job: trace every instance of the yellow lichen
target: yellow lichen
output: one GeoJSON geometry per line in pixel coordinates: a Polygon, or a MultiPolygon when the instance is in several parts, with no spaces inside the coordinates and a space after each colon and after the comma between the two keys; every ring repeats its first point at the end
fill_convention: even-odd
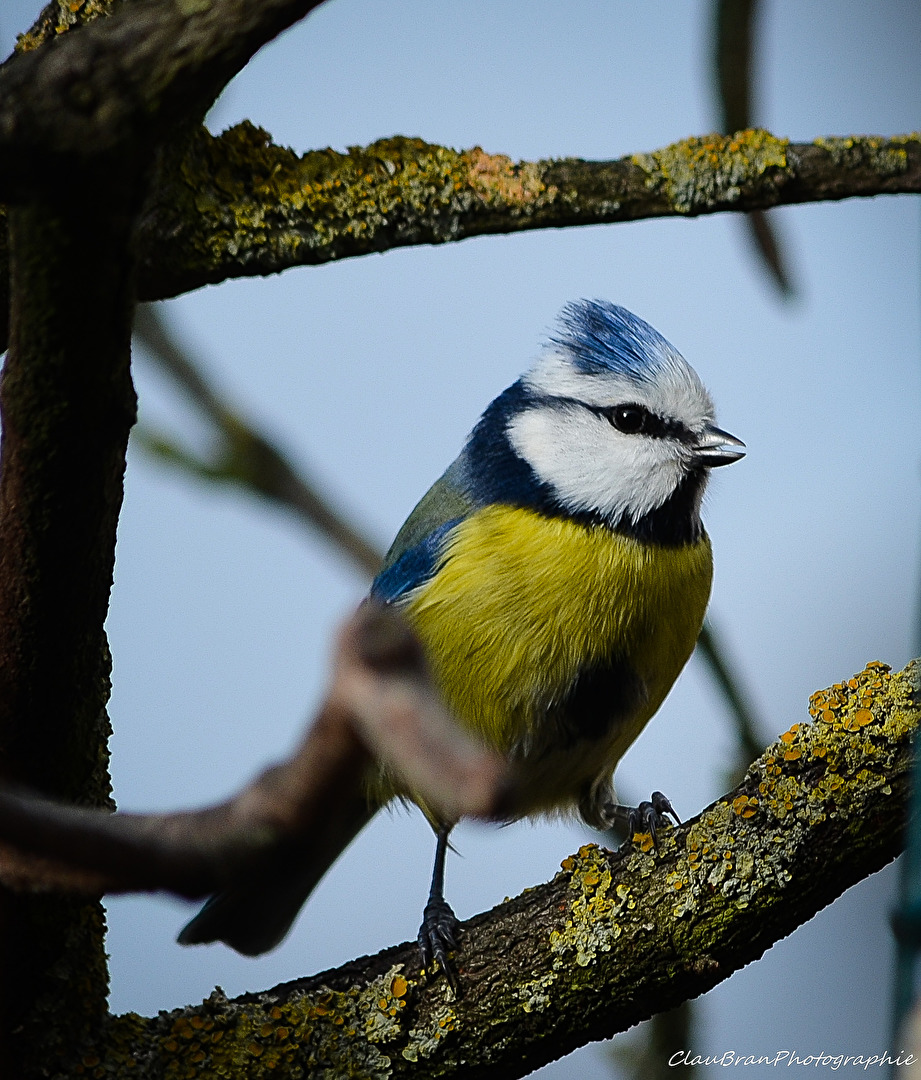
{"type": "Polygon", "coordinates": [[[786,150],[789,140],[776,138],[764,130],[750,129],[731,136],[712,135],[687,139],[649,154],[635,155],[631,160],[647,173],[647,186],[654,190],[665,192],[673,208],[680,213],[693,213],[721,204],[734,202],[741,196],[747,183],[761,178],[772,170],[779,171],[787,168],[786,150]]]}
{"type": "Polygon", "coordinates": [[[756,797],[745,795],[740,795],[732,803],[733,812],[737,815],[743,818],[751,818],[757,811],[758,805],[758,801],[756,797]]]}
{"type": "Polygon", "coordinates": [[[110,15],[118,4],[125,0],[54,0],[40,15],[35,25],[28,31],[17,36],[16,52],[26,52],[35,50],[52,38],[65,33],[74,27],[81,26],[101,17],[110,15]]]}
{"type": "Polygon", "coordinates": [[[429,1015],[425,1024],[411,1029],[408,1034],[409,1044],[400,1051],[405,1060],[417,1062],[431,1056],[438,1048],[440,1043],[457,1027],[457,1015],[453,1007],[445,1005],[436,1009],[429,1015]]]}
{"type": "Polygon", "coordinates": [[[514,162],[502,155],[489,155],[479,148],[461,152],[411,138],[393,137],[341,153],[330,149],[309,152],[300,157],[290,150],[273,145],[267,133],[245,121],[216,138],[203,131],[196,134],[182,165],[185,195],[191,196],[195,213],[202,219],[210,258],[228,251],[241,257],[262,246],[278,255],[294,257],[300,248],[331,248],[331,258],[339,241],[367,243],[371,249],[380,230],[414,229],[415,242],[454,239],[458,217],[472,210],[500,207],[506,212],[526,214],[552,200],[557,192],[543,183],[539,164],[514,162]]]}
{"type": "Polygon", "coordinates": [[[830,153],[834,164],[841,168],[853,168],[859,165],[868,165],[880,176],[897,175],[905,171],[908,164],[908,155],[900,143],[918,142],[921,137],[917,132],[900,138],[883,138],[876,136],[844,137],[823,137],[814,140],[814,145],[830,153]]]}
{"type": "MultiPolygon", "coordinates": [[[[311,994],[294,992],[287,1000],[261,1000],[244,1004],[230,1001],[218,990],[198,1008],[171,1015],[164,1013],[152,1023],[151,1074],[170,1079],[188,1075],[226,1077],[244,1074],[253,1080],[282,1075],[341,1075],[342,1070],[381,1080],[390,1073],[390,1060],[386,1047],[405,1039],[407,1034],[398,1017],[413,985],[396,967],[362,988],[354,987],[344,991],[322,989],[311,994]]],[[[122,1024],[136,1055],[139,1017],[114,1018],[108,1043],[110,1047],[120,1046],[122,1024]]],[[[111,1054],[103,1061],[108,1068],[125,1059],[111,1054]]],[[[112,1066],[104,1075],[121,1076],[126,1074],[112,1066]]],[[[443,1023],[440,1030],[450,1030],[451,1024],[443,1023]]]]}
{"type": "Polygon", "coordinates": [[[609,952],[613,943],[623,932],[615,917],[636,907],[636,900],[632,891],[625,883],[620,883],[612,890],[612,875],[607,853],[595,844],[581,846],[577,854],[564,861],[564,867],[571,873],[570,888],[576,895],[571,900],[563,928],[551,932],[549,941],[554,970],[560,970],[571,958],[579,968],[592,964],[600,953],[609,952]]]}

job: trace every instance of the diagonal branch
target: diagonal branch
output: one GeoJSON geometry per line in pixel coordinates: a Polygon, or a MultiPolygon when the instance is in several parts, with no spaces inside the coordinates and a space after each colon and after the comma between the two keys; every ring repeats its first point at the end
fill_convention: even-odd
{"type": "Polygon", "coordinates": [[[736,760],[727,772],[733,780],[744,770],[746,763],[758,754],[761,744],[760,728],[764,727],[755,710],[751,696],[744,687],[740,672],[729,656],[721,636],[714,627],[712,615],[708,615],[698,639],[696,653],[705,664],[731,717],[735,734],[735,746],[736,760]]]}
{"type": "Polygon", "coordinates": [[[658,854],[642,835],[616,855],[589,844],[564,861],[557,878],[466,922],[457,956],[463,995],[450,1001],[442,980],[421,975],[415,946],[403,945],[332,971],[230,1001],[216,990],[206,1002],[147,1020],[132,1015],[114,1018],[91,1055],[113,1072],[130,1055],[138,1080],[176,1074],[223,1075],[233,1063],[246,1063],[247,1075],[287,1080],[311,1071],[332,1075],[517,1078],[588,1041],[606,1037],[711,988],[808,919],[845,889],[886,864],[900,851],[909,785],[912,734],[921,720],[921,662],[915,661],[898,674],[875,662],[852,679],[814,695],[809,704],[815,723],[795,724],[752,764],[742,784],[691,821],[665,835],[658,854]]]}
{"type": "Polygon", "coordinates": [[[366,772],[378,761],[450,820],[464,815],[501,817],[514,807],[514,788],[503,759],[472,741],[449,716],[433,688],[418,643],[396,612],[368,603],[348,622],[340,637],[331,685],[321,709],[291,759],[264,772],[227,803],[197,811],[168,814],[113,814],[58,804],[30,795],[0,790],[0,880],[19,889],[68,888],[91,892],[166,890],[185,897],[200,897],[256,873],[268,873],[277,863],[309,862],[319,846],[336,851],[345,844],[335,831],[352,803],[363,799],[366,772]]]}
{"type": "Polygon", "coordinates": [[[138,308],[135,319],[135,334],[154,360],[178,385],[188,399],[195,404],[217,432],[213,448],[207,460],[194,456],[172,442],[153,435],[142,428],[134,432],[148,451],[163,461],[209,480],[232,484],[259,495],[280,507],[294,513],[300,521],[333,544],[367,575],[372,576],[380,569],[382,555],[311,480],[298,470],[274,441],[245,418],[240,411],[223,398],[204,370],[175,339],[153,308],[146,305],[138,308]]]}

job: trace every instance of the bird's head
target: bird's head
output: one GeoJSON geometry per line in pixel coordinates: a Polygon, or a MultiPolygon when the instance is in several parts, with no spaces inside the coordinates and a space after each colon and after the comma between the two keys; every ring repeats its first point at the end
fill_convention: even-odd
{"type": "Polygon", "coordinates": [[[608,302],[582,300],[564,307],[556,330],[530,370],[489,407],[468,440],[467,453],[475,493],[495,501],[509,501],[547,511],[600,521],[652,539],[691,538],[699,528],[699,506],[709,469],[735,461],[744,455],[744,443],[715,426],[713,402],[694,369],[653,327],[625,309],[608,302]]]}

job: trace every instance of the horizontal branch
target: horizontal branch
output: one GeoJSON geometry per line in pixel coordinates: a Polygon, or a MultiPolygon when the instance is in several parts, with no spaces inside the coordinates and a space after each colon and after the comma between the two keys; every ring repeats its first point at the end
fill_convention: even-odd
{"type": "MultiPolygon", "coordinates": [[[[445,243],[481,235],[609,223],[667,216],[684,217],[855,197],[921,192],[921,136],[820,138],[811,143],[792,143],[759,130],[691,138],[656,151],[601,163],[572,158],[520,163],[476,149],[460,152],[412,138],[394,137],[343,154],[328,150],[298,154],[273,144],[267,133],[245,121],[216,138],[200,128],[155,184],[139,226],[140,265],[137,295],[144,300],[162,299],[232,278],[264,275],[407,246],[445,243]]],[[[8,262],[5,256],[5,216],[0,206],[0,301],[8,284],[8,262]]],[[[0,351],[6,344],[5,309],[0,305],[0,351]]]]}
{"type": "Polygon", "coordinates": [[[477,148],[463,152],[405,137],[387,138],[345,154],[327,150],[298,154],[273,144],[268,134],[246,121],[215,138],[202,128],[194,136],[181,163],[159,179],[140,226],[142,299],[159,299],[230,278],[274,273],[293,266],[310,265],[412,245],[445,243],[474,236],[672,216],[682,217],[888,193],[921,192],[921,137],[845,137],[796,144],[759,130],[687,139],[654,152],[603,162],[568,159],[521,162],[477,148]]]}
{"type": "Polygon", "coordinates": [[[402,945],[311,978],[229,1001],[218,989],[202,1004],[144,1020],[133,1014],[112,1019],[102,1042],[87,1055],[116,1073],[119,1061],[134,1059],[138,1079],[187,1074],[231,1075],[243,1065],[247,1076],[284,1080],[315,1071],[330,1075],[458,1077],[519,1077],[590,1040],[602,1039],[707,990],[758,956],[852,885],[889,862],[900,851],[911,773],[911,736],[921,720],[921,662],[915,661],[898,675],[874,662],[854,678],[813,696],[809,707],[815,723],[795,724],[751,766],[742,784],[692,821],[661,836],[661,853],[642,835],[616,855],[590,844],[565,861],[557,878],[464,923],[457,959],[463,994],[452,1001],[441,978],[424,978],[414,945],[402,945]]]}
{"type": "Polygon", "coordinates": [[[395,612],[366,603],[340,634],[332,683],[323,706],[290,760],[267,770],[227,803],[197,811],[166,814],[114,814],[55,803],[33,796],[0,790],[0,882],[21,890],[60,888],[94,892],[166,890],[185,897],[200,897],[259,872],[317,857],[315,848],[338,850],[348,841],[335,832],[338,821],[348,826],[348,807],[365,800],[364,779],[373,760],[382,763],[447,818],[502,815],[513,793],[503,760],[466,737],[440,703],[416,640],[395,612]]]}

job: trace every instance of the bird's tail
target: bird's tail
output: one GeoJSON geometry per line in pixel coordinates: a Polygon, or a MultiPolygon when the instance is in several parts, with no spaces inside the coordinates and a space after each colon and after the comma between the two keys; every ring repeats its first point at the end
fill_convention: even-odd
{"type": "Polygon", "coordinates": [[[378,809],[359,794],[346,808],[339,808],[322,833],[317,832],[306,842],[301,842],[277,853],[269,866],[262,868],[248,879],[212,896],[179,934],[178,940],[182,945],[201,944],[221,941],[245,955],[255,956],[273,949],[285,937],[305,901],[335,860],[378,809]]]}

